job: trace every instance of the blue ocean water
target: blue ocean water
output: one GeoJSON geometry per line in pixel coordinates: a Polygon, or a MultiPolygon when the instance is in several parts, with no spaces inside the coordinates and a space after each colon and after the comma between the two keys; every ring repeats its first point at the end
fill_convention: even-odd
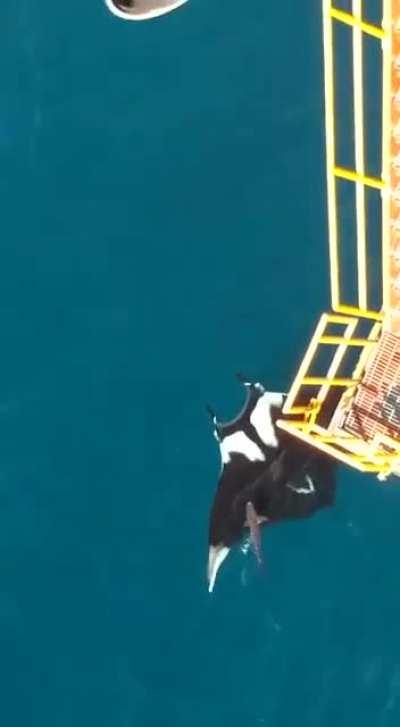
{"type": "Polygon", "coordinates": [[[284,524],[264,533],[265,570],[238,551],[227,561],[212,597],[206,591],[207,513],[219,472],[219,460],[203,405],[209,400],[223,417],[233,416],[243,399],[233,373],[242,370],[276,390],[286,389],[320,311],[328,305],[320,1],[281,3],[194,0],[170,17],[146,24],[123,24],[110,16],[100,0],[85,3],[24,0],[1,4],[3,91],[0,109],[2,232],[0,276],[0,714],[3,727],[188,727],[213,726],[395,727],[400,717],[399,489],[341,469],[336,507],[304,522],[284,524]]]}

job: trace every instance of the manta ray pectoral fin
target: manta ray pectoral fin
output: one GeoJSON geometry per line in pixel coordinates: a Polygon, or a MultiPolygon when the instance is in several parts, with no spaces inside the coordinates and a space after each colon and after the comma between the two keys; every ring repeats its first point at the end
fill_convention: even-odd
{"type": "Polygon", "coordinates": [[[209,551],[208,566],[207,571],[208,589],[210,593],[213,591],[218,571],[221,565],[227,556],[229,552],[230,548],[229,548],[221,544],[214,546],[210,546],[209,551]]]}

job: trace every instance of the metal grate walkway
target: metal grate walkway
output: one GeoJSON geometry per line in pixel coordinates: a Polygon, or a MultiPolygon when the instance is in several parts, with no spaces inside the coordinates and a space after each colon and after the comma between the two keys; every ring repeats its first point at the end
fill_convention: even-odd
{"type": "Polygon", "coordinates": [[[378,434],[400,439],[400,338],[386,331],[382,336],[372,359],[369,363],[364,376],[355,395],[343,426],[344,431],[368,441],[378,434]]]}

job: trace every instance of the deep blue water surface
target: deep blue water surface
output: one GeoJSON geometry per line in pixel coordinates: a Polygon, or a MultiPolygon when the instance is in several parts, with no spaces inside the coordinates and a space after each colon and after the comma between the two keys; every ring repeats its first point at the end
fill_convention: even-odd
{"type": "Polygon", "coordinates": [[[304,522],[283,524],[264,534],[265,571],[237,551],[225,565],[213,596],[208,595],[205,580],[207,517],[220,465],[203,404],[210,400],[222,416],[233,416],[243,399],[233,374],[240,369],[276,390],[286,389],[320,311],[328,305],[320,0],[280,2],[225,0],[195,0],[168,18],[145,24],[121,23],[108,14],[101,0],[4,1],[0,6],[2,89],[0,108],[1,203],[0,314],[0,719],[2,727],[255,727],[398,727],[400,716],[400,490],[342,469],[336,507],[304,522]]]}

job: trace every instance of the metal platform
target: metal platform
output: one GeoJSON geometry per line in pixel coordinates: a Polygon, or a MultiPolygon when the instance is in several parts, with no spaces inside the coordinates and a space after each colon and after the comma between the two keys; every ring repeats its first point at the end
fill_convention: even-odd
{"type": "Polygon", "coordinates": [[[289,391],[279,426],[310,445],[361,471],[376,473],[381,480],[392,474],[400,475],[400,0],[382,0],[381,24],[372,24],[362,15],[366,5],[360,0],[352,0],[352,13],[336,7],[334,0],[322,0],[323,14],[325,118],[331,311],[322,314],[289,391]],[[382,132],[378,138],[377,126],[367,118],[366,92],[372,88],[375,99],[382,92],[381,116],[382,132]],[[382,161],[381,171],[369,169],[367,149],[375,148],[382,161]],[[349,168],[343,157],[343,138],[354,141],[349,168]],[[374,73],[369,59],[366,72],[366,55],[371,49],[373,43],[374,73]],[[345,86],[338,90],[338,79],[344,74],[345,86]],[[349,105],[345,115],[337,99],[349,105]],[[343,118],[350,119],[350,127],[343,128],[343,118]],[[349,227],[349,213],[354,215],[354,225],[349,227]],[[350,292],[348,282],[349,274],[353,281],[350,292]],[[381,258],[379,267],[377,263],[377,248],[381,258]],[[354,271],[349,264],[349,259],[354,259],[354,271]],[[371,199],[375,210],[371,218],[371,199]],[[376,223],[381,218],[380,232],[376,223]]]}
{"type": "Polygon", "coordinates": [[[371,440],[378,435],[383,435],[400,441],[400,338],[386,331],[382,336],[371,360],[344,417],[342,427],[345,431],[366,441],[371,440]]]}

